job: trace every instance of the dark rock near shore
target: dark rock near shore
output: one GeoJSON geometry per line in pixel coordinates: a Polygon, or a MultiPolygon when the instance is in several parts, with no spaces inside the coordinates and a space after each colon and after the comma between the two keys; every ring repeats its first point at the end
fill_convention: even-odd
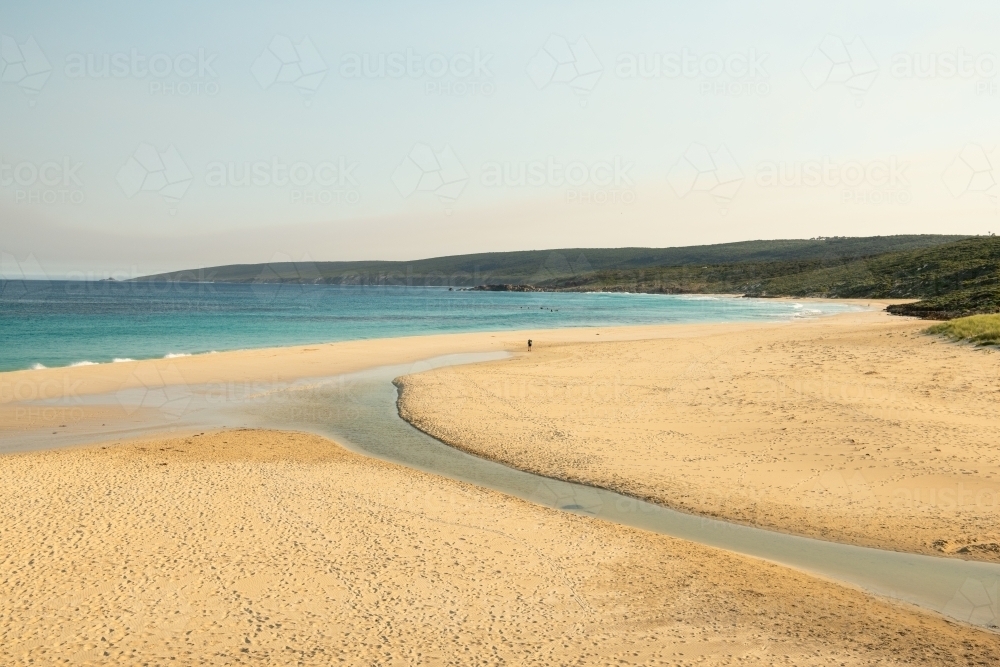
{"type": "Polygon", "coordinates": [[[546,291],[531,285],[525,284],[487,284],[473,287],[471,291],[484,291],[507,292],[539,292],[546,291]]]}

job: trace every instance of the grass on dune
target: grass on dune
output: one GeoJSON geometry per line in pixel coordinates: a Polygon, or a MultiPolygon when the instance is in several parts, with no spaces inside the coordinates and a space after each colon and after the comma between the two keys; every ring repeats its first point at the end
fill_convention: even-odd
{"type": "Polygon", "coordinates": [[[975,315],[952,320],[938,324],[927,329],[927,333],[943,335],[954,340],[963,340],[976,343],[980,345],[1000,344],[1000,314],[986,314],[984,315],[975,315]]]}

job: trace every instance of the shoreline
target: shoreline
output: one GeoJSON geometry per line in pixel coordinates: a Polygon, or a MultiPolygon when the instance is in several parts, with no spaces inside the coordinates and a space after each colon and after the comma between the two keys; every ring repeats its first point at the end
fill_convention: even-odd
{"type": "MultiPolygon", "coordinates": [[[[190,352],[166,352],[148,356],[126,357],[125,353],[109,360],[95,361],[91,359],[78,359],[64,365],[47,366],[40,362],[28,362],[28,366],[0,371],[0,377],[6,374],[13,373],[59,370],[90,366],[104,366],[121,363],[139,363],[164,359],[168,360],[186,357],[198,357],[207,355],[321,346],[362,341],[419,338],[429,336],[448,336],[470,334],[500,334],[535,333],[543,331],[561,331],[567,329],[585,329],[635,327],[647,327],[713,323],[696,321],[649,324],[620,324],[541,327],[522,329],[490,329],[362,338],[352,338],[341,340],[310,341],[285,345],[266,345],[255,347],[208,349],[190,352]]],[[[908,302],[895,300],[868,300],[809,298],[797,299],[789,297],[763,298],[752,297],[756,300],[831,304],[864,307],[881,304],[881,309],[891,303],[908,302]]],[[[700,297],[719,299],[735,299],[744,297],[738,294],[688,294],[670,295],[639,293],[627,293],[633,295],[677,297],[686,300],[696,300],[700,297]]],[[[752,323],[759,320],[746,319],[725,321],[720,323],[752,323]]],[[[617,292],[609,292],[605,294],[624,294],[617,292]]]]}
{"type": "MultiPolygon", "coordinates": [[[[762,320],[624,325],[608,325],[424,334],[420,335],[299,344],[287,346],[217,350],[195,354],[176,354],[137,360],[0,371],[0,406],[24,401],[53,400],[105,393],[141,385],[135,375],[150,374],[162,376],[162,383],[207,384],[216,382],[288,381],[354,372],[375,366],[417,362],[422,359],[452,353],[497,351],[527,351],[523,341],[531,338],[543,344],[562,344],[585,341],[597,336],[616,341],[671,337],[689,328],[715,327],[778,326],[814,317],[766,321],[762,320]],[[300,357],[318,351],[308,360],[300,357]]],[[[824,318],[849,316],[859,311],[814,316],[824,318]]],[[[821,299],[815,301],[845,303],[841,300],[821,299]]]]}
{"type": "MultiPolygon", "coordinates": [[[[412,376],[425,370],[421,362],[432,357],[465,352],[504,351],[513,355],[509,360],[473,364],[473,373],[492,372],[496,366],[541,359],[547,353],[564,354],[588,343],[643,344],[674,339],[670,346],[734,335],[744,337],[755,331],[798,330],[820,322],[843,322],[850,328],[861,321],[905,325],[908,321],[871,310],[791,321],[710,323],[555,329],[546,330],[433,335],[230,352],[98,366],[46,369],[50,374],[65,371],[62,384],[40,383],[50,404],[75,406],[77,418],[62,411],[24,425],[24,401],[3,400],[19,386],[5,381],[11,374],[0,374],[0,435],[32,436],[44,442],[49,429],[58,428],[51,434],[79,439],[68,446],[82,446],[113,439],[152,438],[177,428],[169,422],[152,424],[140,413],[126,415],[138,426],[128,429],[120,406],[87,403],[86,397],[138,389],[160,391],[179,385],[187,387],[242,384],[242,390],[259,391],[262,384],[325,378],[390,365],[414,364],[398,381],[397,413],[412,426],[458,450],[531,473],[611,491],[693,515],[839,543],[970,560],[997,561],[989,552],[957,553],[963,546],[960,539],[952,551],[876,540],[857,534],[816,532],[806,524],[760,520],[759,516],[746,516],[727,506],[739,500],[724,495],[708,503],[692,502],[691,488],[674,489],[665,496],[657,490],[571,469],[561,470],[561,456],[554,453],[547,465],[520,460],[484,448],[476,439],[456,437],[412,407],[413,386],[441,371],[412,376]],[[96,426],[121,421],[124,431],[104,437],[96,426]],[[535,352],[530,356],[521,341],[535,337],[535,352]],[[121,367],[134,367],[123,382],[121,367]],[[58,391],[66,387],[73,389],[69,395],[58,391]],[[109,378],[108,366],[117,373],[109,378]]],[[[453,395],[455,387],[436,387],[437,398],[453,395]]],[[[494,436],[503,437],[508,428],[494,424],[494,436]]],[[[478,415],[480,425],[490,424],[488,415],[478,415]]],[[[45,451],[48,447],[29,447],[30,451],[45,451]]]]}

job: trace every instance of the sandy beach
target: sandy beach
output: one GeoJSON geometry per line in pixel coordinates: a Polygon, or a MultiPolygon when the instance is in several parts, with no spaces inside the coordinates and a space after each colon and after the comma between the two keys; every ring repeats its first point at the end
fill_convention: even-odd
{"type": "Polygon", "coordinates": [[[1000,561],[1000,453],[996,411],[1000,394],[1000,354],[923,335],[927,323],[864,311],[780,325],[678,326],[673,336],[642,341],[569,344],[538,335],[534,352],[499,362],[441,369],[402,379],[401,414],[423,430],[456,447],[533,472],[607,488],[678,509],[799,534],[881,548],[1000,561]]]}
{"type": "Polygon", "coordinates": [[[1000,23],[1000,3],[610,3],[240,3],[73,3],[36,0],[5,5],[0,29],[0,509],[0,667],[621,666],[1000,666],[1000,150],[996,147],[1000,57],[988,26],[1000,23]]]}
{"type": "MultiPolygon", "coordinates": [[[[12,437],[34,432],[41,436],[58,435],[72,441],[81,434],[101,432],[103,424],[152,421],[157,415],[124,409],[117,396],[126,392],[148,392],[160,399],[151,403],[170,412],[183,410],[185,396],[197,387],[230,400],[258,392],[268,385],[335,376],[379,366],[411,364],[410,373],[426,370],[423,360],[441,355],[495,351],[524,352],[527,339],[545,340],[548,345],[602,341],[637,341],[676,337],[680,331],[710,331],[718,325],[659,325],[645,326],[589,327],[496,332],[462,333],[350,341],[223,352],[171,358],[18,371],[0,373],[0,444],[6,434],[12,437]],[[98,394],[102,400],[91,400],[98,394]]],[[[43,437],[40,448],[51,447],[43,437]]]]}
{"type": "MultiPolygon", "coordinates": [[[[988,664],[1000,660],[996,635],[777,565],[676,539],[540,507],[505,495],[350,453],[328,439],[309,434],[243,429],[112,439],[98,445],[13,454],[0,457],[4,580],[0,583],[0,661],[4,664],[618,664],[988,664]]],[[[407,419],[452,445],[528,470],[611,488],[676,508],[828,539],[964,558],[996,559],[995,506],[925,502],[922,490],[902,504],[900,489],[962,489],[982,500],[1000,475],[993,450],[997,355],[919,335],[926,324],[868,311],[813,320],[460,334],[231,352],[183,358],[0,374],[0,436],[34,435],[47,449],[147,413],[127,414],[110,396],[137,388],[170,398],[183,386],[243,386],[335,375],[377,365],[409,364],[399,408],[407,419]],[[420,360],[445,353],[511,351],[508,360],[425,371],[420,360]]]]}
{"type": "Polygon", "coordinates": [[[4,664],[251,664],[284,665],[373,664],[529,664],[546,665],[619,664],[987,664],[1000,660],[996,637],[777,566],[674,539],[534,506],[507,496],[348,453],[329,440],[304,434],[244,430],[8,456],[0,469],[2,555],[0,661],[4,664]]]}
{"type": "MultiPolygon", "coordinates": [[[[156,385],[286,382],[306,378],[349,373],[377,366],[412,363],[439,355],[500,350],[524,351],[527,338],[544,339],[547,344],[580,343],[594,341],[634,341],[676,337],[679,331],[706,331],[721,325],[666,325],[609,326],[465,333],[370,339],[233,351],[126,362],[0,372],[0,411],[15,403],[43,400],[61,400],[67,404],[75,404],[80,397],[117,392],[124,389],[156,385]]],[[[880,308],[894,301],[842,300],[837,303],[852,303],[860,307],[880,308]]],[[[746,322],[722,326],[743,327],[746,322]]],[[[9,423],[0,412],[0,424],[9,423]]],[[[740,298],[733,295],[718,295],[728,298],[740,298]]],[[[808,303],[807,298],[795,302],[808,303]]]]}

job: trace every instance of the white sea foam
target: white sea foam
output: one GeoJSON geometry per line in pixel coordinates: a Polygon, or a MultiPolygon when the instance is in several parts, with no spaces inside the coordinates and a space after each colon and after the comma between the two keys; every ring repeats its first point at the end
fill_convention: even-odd
{"type": "Polygon", "coordinates": [[[33,370],[40,370],[48,368],[44,365],[40,363],[36,363],[29,367],[33,370]]]}
{"type": "Polygon", "coordinates": [[[677,295],[680,300],[693,301],[716,301],[720,298],[715,296],[699,295],[677,295]]]}
{"type": "Polygon", "coordinates": [[[85,360],[70,364],[71,367],[79,367],[84,366],[97,365],[97,362],[94,362],[85,360]]]}
{"type": "Polygon", "coordinates": [[[193,356],[189,353],[168,353],[162,358],[166,359],[170,359],[184,357],[193,356]]]}
{"type": "Polygon", "coordinates": [[[132,362],[136,360],[129,358],[115,358],[111,361],[114,363],[132,362]]]}

